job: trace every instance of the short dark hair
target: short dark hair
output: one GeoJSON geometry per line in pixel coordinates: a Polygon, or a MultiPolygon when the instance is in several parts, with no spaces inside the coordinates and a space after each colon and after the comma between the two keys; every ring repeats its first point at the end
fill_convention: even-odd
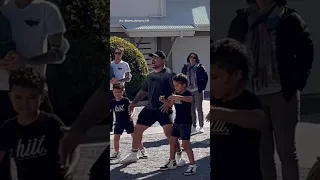
{"type": "MultiPolygon", "coordinates": [[[[274,0],[272,1],[276,2],[277,5],[282,5],[283,6],[287,4],[287,0],[274,0]]],[[[248,4],[254,3],[257,1],[255,0],[246,0],[248,4]]]]}
{"type": "Polygon", "coordinates": [[[29,88],[34,88],[39,90],[41,94],[45,92],[45,78],[31,68],[20,68],[22,69],[11,71],[9,73],[9,85],[10,91],[12,90],[13,86],[19,86],[29,88]]]}
{"type": "Polygon", "coordinates": [[[220,68],[226,71],[230,74],[232,74],[236,71],[241,69],[243,77],[243,80],[249,80],[250,76],[249,72],[251,72],[252,63],[252,59],[248,52],[246,47],[244,45],[237,41],[233,39],[229,38],[225,38],[217,41],[211,45],[210,50],[210,64],[214,64],[218,66],[220,68]]]}
{"type": "Polygon", "coordinates": [[[123,91],[124,91],[124,86],[120,84],[115,84],[114,86],[113,84],[113,89],[119,89],[123,91]]]}
{"type": "Polygon", "coordinates": [[[172,80],[177,82],[181,84],[186,84],[187,85],[188,84],[188,80],[187,76],[181,73],[176,75],[175,75],[172,80]]]}

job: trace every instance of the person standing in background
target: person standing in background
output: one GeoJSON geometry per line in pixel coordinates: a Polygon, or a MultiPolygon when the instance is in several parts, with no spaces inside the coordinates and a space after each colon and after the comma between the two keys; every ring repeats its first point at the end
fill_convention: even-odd
{"type": "Polygon", "coordinates": [[[194,53],[190,53],[187,59],[187,64],[184,65],[181,72],[186,75],[187,75],[188,79],[188,90],[191,92],[194,99],[192,104],[192,108],[191,110],[193,126],[192,127],[192,133],[193,133],[197,132],[196,128],[197,124],[197,120],[196,111],[198,112],[199,126],[199,132],[204,132],[203,125],[204,127],[204,122],[203,107],[202,107],[204,96],[204,91],[206,88],[208,81],[208,75],[203,65],[201,64],[197,54],[193,52],[194,53]]]}
{"type": "MultiPolygon", "coordinates": [[[[130,67],[128,63],[122,60],[122,58],[124,54],[124,48],[120,47],[116,47],[118,48],[115,48],[115,53],[114,51],[115,58],[110,64],[114,74],[114,78],[112,78],[110,82],[113,86],[115,84],[119,84],[125,87],[125,83],[128,82],[132,81],[131,80],[132,74],[131,76],[131,71],[130,67]]],[[[110,125],[110,130],[112,133],[113,127],[114,117],[112,113],[110,115],[111,124],[110,125]]],[[[113,94],[112,95],[113,98],[110,99],[112,99],[114,98],[113,94]]],[[[124,96],[126,96],[125,93],[124,96]]],[[[110,92],[113,93],[112,91],[110,92]]]]}
{"type": "Polygon", "coordinates": [[[282,180],[299,180],[299,173],[298,160],[296,152],[295,137],[296,126],[300,117],[300,92],[304,89],[312,67],[312,63],[314,59],[314,47],[306,23],[296,11],[286,6],[287,0],[247,0],[249,7],[238,10],[237,15],[231,23],[228,36],[241,42],[251,51],[254,59],[253,68],[253,78],[250,89],[257,95],[264,106],[266,106],[266,110],[269,117],[262,131],[261,148],[261,167],[264,180],[276,180],[277,176],[274,158],[274,152],[275,146],[281,162],[282,180]]]}

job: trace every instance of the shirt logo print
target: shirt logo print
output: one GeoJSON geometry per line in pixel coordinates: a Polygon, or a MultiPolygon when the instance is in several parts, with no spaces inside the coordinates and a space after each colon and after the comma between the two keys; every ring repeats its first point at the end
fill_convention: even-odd
{"type": "Polygon", "coordinates": [[[226,122],[222,120],[217,121],[213,122],[211,124],[211,133],[221,135],[229,135],[229,130],[226,126],[226,122]]]}
{"type": "Polygon", "coordinates": [[[38,20],[25,20],[25,22],[29,27],[38,26],[40,22],[40,20],[36,19],[38,20]]]}

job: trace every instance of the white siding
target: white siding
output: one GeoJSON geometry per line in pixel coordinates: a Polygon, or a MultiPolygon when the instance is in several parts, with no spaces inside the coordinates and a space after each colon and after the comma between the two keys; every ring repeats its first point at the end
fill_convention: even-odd
{"type": "MultiPolygon", "coordinates": [[[[210,38],[209,36],[207,37],[190,37],[178,38],[173,46],[172,53],[172,70],[176,73],[180,73],[183,66],[187,61],[187,57],[191,52],[195,52],[198,54],[201,64],[205,67],[207,71],[209,76],[210,76],[209,71],[210,73],[210,38]]],[[[210,78],[207,86],[206,91],[210,91],[210,78]]]]}
{"type": "MultiPolygon", "coordinates": [[[[150,53],[156,52],[157,48],[156,38],[142,38],[142,39],[139,46],[138,45],[140,40],[140,38],[134,38],[135,43],[134,41],[136,47],[138,46],[138,48],[143,54],[148,65],[149,73],[152,70],[150,57],[147,55],[150,53]]],[[[129,38],[125,38],[125,40],[130,41],[130,39],[129,38]]]]}
{"type": "Polygon", "coordinates": [[[141,17],[158,16],[162,15],[163,11],[162,12],[165,2],[165,0],[111,0],[110,3],[110,13],[111,17],[128,17],[128,20],[131,20],[130,17],[141,17]]]}

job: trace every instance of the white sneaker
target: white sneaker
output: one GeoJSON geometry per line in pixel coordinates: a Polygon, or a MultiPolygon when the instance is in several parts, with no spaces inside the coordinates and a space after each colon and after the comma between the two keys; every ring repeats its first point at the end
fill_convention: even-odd
{"type": "Polygon", "coordinates": [[[193,175],[197,173],[197,165],[193,164],[195,165],[189,165],[187,169],[184,174],[184,175],[189,176],[193,175]]]}
{"type": "Polygon", "coordinates": [[[176,158],[177,166],[180,167],[184,166],[186,163],[184,159],[183,161],[182,155],[180,155],[176,154],[176,158]]]}
{"type": "Polygon", "coordinates": [[[120,152],[115,152],[110,156],[110,160],[112,160],[119,159],[121,154],[120,152]]]}
{"type": "Polygon", "coordinates": [[[200,127],[199,130],[200,133],[204,133],[204,128],[202,127],[200,127]]]}
{"type": "Polygon", "coordinates": [[[139,158],[143,159],[147,159],[148,157],[147,151],[146,148],[144,148],[140,150],[142,156],[139,158]]]}
{"type": "Polygon", "coordinates": [[[123,159],[119,161],[119,163],[124,164],[130,163],[134,163],[138,161],[139,157],[138,158],[138,153],[136,152],[131,152],[130,154],[126,155],[123,159]]]}
{"type": "Polygon", "coordinates": [[[164,166],[160,167],[160,170],[164,170],[163,171],[165,170],[178,168],[177,167],[177,165],[176,160],[171,160],[167,161],[167,162],[164,166]]]}
{"type": "Polygon", "coordinates": [[[191,130],[191,134],[193,134],[197,133],[197,130],[195,126],[192,126],[191,130]]]}

